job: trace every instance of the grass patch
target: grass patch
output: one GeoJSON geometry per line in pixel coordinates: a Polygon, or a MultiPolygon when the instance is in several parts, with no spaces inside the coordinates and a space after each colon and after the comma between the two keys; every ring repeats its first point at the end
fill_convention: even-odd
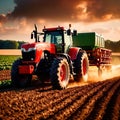
{"type": "Polygon", "coordinates": [[[0,88],[2,88],[6,87],[11,86],[12,81],[10,80],[3,80],[5,81],[0,81],[0,88]]]}
{"type": "Polygon", "coordinates": [[[14,61],[22,56],[16,55],[0,55],[0,70],[10,70],[14,61]]]}

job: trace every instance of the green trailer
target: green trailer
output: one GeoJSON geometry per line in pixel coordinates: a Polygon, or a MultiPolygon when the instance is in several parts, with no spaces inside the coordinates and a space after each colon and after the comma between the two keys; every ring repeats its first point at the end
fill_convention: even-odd
{"type": "Polygon", "coordinates": [[[105,46],[105,44],[103,36],[98,34],[95,32],[88,32],[86,33],[78,33],[78,35],[77,36],[73,36],[73,46],[81,47],[82,49],[87,50],[92,50],[96,48],[104,48],[105,46]]]}
{"type": "Polygon", "coordinates": [[[98,72],[100,76],[102,72],[104,68],[105,68],[109,70],[111,70],[111,55],[112,51],[108,49],[105,48],[105,43],[104,39],[102,35],[98,34],[95,32],[89,32],[85,33],[78,33],[77,36],[73,36],[73,46],[75,47],[79,47],[86,51],[89,59],[89,65],[92,66],[97,66],[98,68],[98,72]]]}

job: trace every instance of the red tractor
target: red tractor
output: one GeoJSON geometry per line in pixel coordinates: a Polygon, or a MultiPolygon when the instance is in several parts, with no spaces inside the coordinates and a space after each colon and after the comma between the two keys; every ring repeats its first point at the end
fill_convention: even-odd
{"type": "Polygon", "coordinates": [[[46,28],[43,29],[43,33],[39,33],[35,24],[35,30],[31,33],[31,38],[35,37],[35,42],[33,43],[29,43],[23,44],[21,48],[22,54],[22,58],[15,61],[12,66],[11,74],[12,84],[15,86],[21,87],[25,87],[31,84],[32,76],[33,75],[37,75],[39,79],[43,82],[45,81],[43,80],[50,80],[54,89],[65,89],[67,86],[69,82],[70,77],[73,77],[75,81],[84,80],[82,81],[87,81],[88,77],[88,71],[89,63],[87,55],[87,53],[79,47],[73,47],[73,42],[72,38],[78,33],[75,29],[72,33],[70,28],[66,31],[64,27],[46,28]],[[39,35],[43,35],[43,42],[39,42],[39,35]]]}

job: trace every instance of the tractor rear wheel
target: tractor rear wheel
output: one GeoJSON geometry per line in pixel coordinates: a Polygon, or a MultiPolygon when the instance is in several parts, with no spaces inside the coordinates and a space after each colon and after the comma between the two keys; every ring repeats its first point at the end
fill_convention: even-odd
{"type": "Polygon", "coordinates": [[[89,62],[87,55],[88,54],[84,51],[80,51],[77,56],[77,58],[74,63],[74,70],[76,74],[74,77],[75,82],[76,81],[80,81],[80,80],[84,82],[87,82],[88,78],[88,74],[89,62]]]}
{"type": "Polygon", "coordinates": [[[31,84],[32,75],[20,75],[18,71],[18,66],[21,65],[21,59],[18,59],[13,63],[11,71],[11,75],[12,85],[16,87],[25,87],[31,84]]]}
{"type": "Polygon", "coordinates": [[[67,86],[69,82],[70,76],[70,68],[68,63],[66,59],[64,58],[58,58],[60,59],[55,59],[52,64],[50,72],[51,83],[52,83],[54,89],[65,89],[67,86]]]}

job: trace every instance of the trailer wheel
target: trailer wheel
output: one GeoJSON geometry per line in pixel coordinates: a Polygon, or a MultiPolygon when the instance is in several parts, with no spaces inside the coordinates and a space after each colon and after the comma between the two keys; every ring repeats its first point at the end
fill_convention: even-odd
{"type": "Polygon", "coordinates": [[[107,72],[112,72],[112,65],[109,65],[107,66],[106,67],[107,72]]]}
{"type": "Polygon", "coordinates": [[[70,68],[68,63],[66,59],[65,58],[61,58],[59,59],[55,59],[52,64],[50,72],[51,83],[52,83],[54,89],[65,89],[67,86],[69,82],[70,76],[70,68]]]}
{"type": "Polygon", "coordinates": [[[11,71],[11,75],[12,85],[15,87],[25,87],[31,84],[32,75],[20,75],[18,72],[18,67],[21,63],[21,59],[18,59],[13,63],[11,71]]]}
{"type": "Polygon", "coordinates": [[[74,63],[74,68],[75,66],[74,70],[76,74],[75,76],[74,74],[74,80],[76,81],[80,81],[87,82],[88,78],[88,74],[89,62],[87,55],[88,54],[84,51],[80,51],[77,56],[77,58],[74,63]]]}
{"type": "Polygon", "coordinates": [[[101,77],[102,75],[102,69],[100,68],[98,68],[98,76],[101,77]]]}

